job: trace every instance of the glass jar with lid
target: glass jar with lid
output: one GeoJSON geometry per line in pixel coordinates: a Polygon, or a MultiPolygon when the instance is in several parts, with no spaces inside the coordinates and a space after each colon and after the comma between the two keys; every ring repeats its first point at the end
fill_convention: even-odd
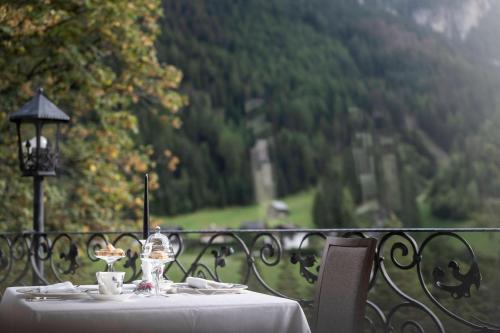
{"type": "Polygon", "coordinates": [[[155,295],[160,295],[160,280],[164,264],[175,260],[175,254],[172,246],[167,236],[163,235],[160,231],[160,227],[156,227],[155,233],[149,236],[144,244],[143,251],[141,255],[141,260],[150,264],[151,264],[155,288],[155,295]]]}

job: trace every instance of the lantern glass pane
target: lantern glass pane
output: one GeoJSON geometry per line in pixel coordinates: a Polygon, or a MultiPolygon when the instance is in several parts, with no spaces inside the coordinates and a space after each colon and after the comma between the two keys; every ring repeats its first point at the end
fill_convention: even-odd
{"type": "Polygon", "coordinates": [[[44,124],[42,130],[41,135],[46,139],[47,145],[46,147],[52,152],[56,152],[57,129],[57,124],[53,123],[48,123],[50,124],[44,124]]]}
{"type": "Polygon", "coordinates": [[[35,124],[31,123],[21,123],[20,129],[21,133],[21,138],[23,150],[24,154],[26,150],[26,144],[29,140],[30,144],[30,147],[33,148],[33,146],[31,143],[35,140],[31,140],[36,137],[36,128],[35,124]]]}

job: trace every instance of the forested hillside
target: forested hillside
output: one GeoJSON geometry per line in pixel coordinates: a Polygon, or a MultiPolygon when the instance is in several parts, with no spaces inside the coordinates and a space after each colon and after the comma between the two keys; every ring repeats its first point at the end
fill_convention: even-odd
{"type": "Polygon", "coordinates": [[[256,140],[262,138],[270,139],[278,196],[286,195],[318,185],[314,211],[318,226],[354,224],[353,212],[356,206],[373,201],[378,203],[378,217],[396,216],[408,225],[419,225],[416,197],[426,192],[434,214],[444,218],[463,218],[480,209],[480,198],[497,198],[500,194],[500,181],[491,178],[500,175],[496,131],[498,122],[500,85],[498,72],[471,55],[472,42],[463,43],[449,38],[411,20],[415,2],[401,1],[261,0],[217,0],[195,1],[171,0],[163,2],[165,13],[161,23],[162,33],[156,42],[160,60],[176,65],[184,74],[182,89],[189,98],[189,106],[181,114],[182,126],[179,131],[163,125],[161,119],[144,111],[142,125],[143,140],[154,145],[157,160],[171,159],[171,154],[178,156],[180,161],[174,173],[158,163],[160,187],[153,207],[157,213],[176,214],[210,206],[243,205],[253,203],[254,197],[249,152],[256,140]]]}

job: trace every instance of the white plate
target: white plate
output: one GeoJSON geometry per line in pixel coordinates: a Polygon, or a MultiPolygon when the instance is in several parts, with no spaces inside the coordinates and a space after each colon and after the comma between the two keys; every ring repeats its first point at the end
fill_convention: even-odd
{"type": "Polygon", "coordinates": [[[17,292],[22,294],[26,297],[40,297],[51,298],[72,299],[87,298],[87,293],[82,290],[77,289],[73,292],[41,292],[39,288],[27,288],[25,289],[18,289],[17,292]]]}
{"type": "Polygon", "coordinates": [[[177,293],[183,293],[206,294],[228,294],[241,293],[249,287],[241,284],[234,284],[229,288],[206,288],[208,289],[200,288],[194,288],[190,286],[186,283],[171,283],[172,292],[177,293]]]}
{"type": "Polygon", "coordinates": [[[90,290],[92,291],[87,291],[87,295],[96,300],[103,301],[123,301],[127,300],[132,296],[135,294],[131,292],[126,292],[121,294],[113,295],[99,294],[99,292],[98,291],[90,290]]]}

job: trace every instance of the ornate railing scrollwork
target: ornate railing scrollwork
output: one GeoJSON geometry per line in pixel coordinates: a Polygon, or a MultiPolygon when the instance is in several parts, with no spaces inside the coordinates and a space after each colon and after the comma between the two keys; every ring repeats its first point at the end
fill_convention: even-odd
{"type": "Polygon", "coordinates": [[[470,289],[474,284],[477,290],[479,290],[480,284],[481,279],[482,279],[478,264],[474,261],[471,266],[469,270],[465,275],[460,272],[460,265],[455,261],[453,260],[449,262],[448,267],[451,269],[453,277],[461,283],[458,285],[448,285],[443,282],[445,274],[445,272],[439,267],[434,268],[433,275],[434,281],[434,285],[439,288],[450,293],[453,298],[458,299],[465,297],[470,297],[470,289]]]}
{"type": "MultiPolygon", "coordinates": [[[[487,314],[481,311],[474,315],[468,309],[464,315],[459,314],[459,303],[471,300],[478,302],[478,294],[486,287],[492,288],[492,280],[500,280],[500,272],[482,263],[462,234],[468,232],[499,233],[500,229],[332,229],[313,230],[289,229],[285,230],[233,230],[181,231],[167,232],[174,248],[175,260],[165,266],[164,277],[183,281],[189,276],[197,276],[221,281],[227,276],[237,277],[241,280],[230,282],[252,283],[251,287],[271,294],[296,300],[305,305],[311,305],[313,300],[312,291],[317,280],[325,237],[331,234],[344,237],[376,237],[378,241],[373,269],[371,274],[369,299],[367,303],[366,332],[444,332],[450,327],[450,333],[461,329],[477,332],[500,332],[500,325],[494,321],[500,314],[487,314]],[[452,240],[455,246],[441,248],[448,242],[452,240]],[[487,275],[480,270],[486,268],[490,270],[487,275]],[[287,290],[287,282],[292,290],[287,290]]],[[[125,250],[126,257],[115,265],[115,269],[125,270],[127,282],[141,277],[140,260],[141,241],[139,232],[106,233],[102,232],[75,233],[63,232],[37,234],[30,233],[0,233],[0,287],[4,288],[10,285],[30,284],[33,273],[48,283],[73,279],[77,284],[95,282],[95,270],[104,270],[94,252],[110,243],[125,250]],[[36,269],[35,259],[42,262],[45,268],[43,273],[36,269]]]]}
{"type": "Polygon", "coordinates": [[[312,284],[316,282],[318,278],[319,266],[319,262],[318,258],[316,254],[304,254],[303,248],[306,241],[310,238],[316,236],[323,240],[326,238],[325,234],[320,232],[310,232],[305,235],[302,239],[297,250],[297,251],[292,252],[291,259],[290,259],[292,264],[296,264],[299,263],[299,270],[300,274],[307,282],[312,284]],[[314,272],[310,271],[315,267],[314,272]]]}
{"type": "Polygon", "coordinates": [[[119,234],[111,243],[116,247],[121,247],[125,248],[125,257],[117,264],[123,263],[123,267],[131,271],[131,272],[126,279],[126,283],[130,283],[130,282],[139,278],[140,268],[140,264],[139,260],[140,256],[140,252],[142,248],[142,244],[140,239],[137,235],[133,233],[128,232],[119,234]],[[128,239],[128,243],[125,244],[126,246],[118,245],[128,239]]]}
{"type": "Polygon", "coordinates": [[[10,250],[11,249],[12,266],[15,263],[20,262],[22,267],[12,271],[13,278],[11,284],[15,285],[19,284],[22,279],[27,275],[29,271],[32,266],[34,257],[30,251],[30,240],[28,239],[29,235],[21,234],[17,234],[12,238],[10,250]]]}
{"type": "Polygon", "coordinates": [[[62,274],[63,275],[75,274],[77,269],[81,266],[77,262],[78,255],[79,253],[77,244],[73,241],[70,235],[64,233],[56,236],[51,245],[50,250],[50,261],[52,270],[55,275],[59,281],[63,280],[62,274]],[[59,243],[63,241],[64,239],[68,243],[68,247],[63,247],[59,252],[56,250],[59,243]],[[56,259],[63,260],[58,262],[56,264],[56,259]]]}
{"type": "MultiPolygon", "coordinates": [[[[395,231],[383,235],[379,241],[377,249],[376,261],[383,277],[387,284],[394,292],[397,295],[405,301],[393,307],[387,316],[386,331],[393,331],[392,319],[395,313],[402,308],[410,307],[421,311],[429,316],[439,332],[445,332],[443,325],[435,313],[433,313],[429,307],[422,302],[413,298],[403,291],[393,280],[387,268],[384,256],[384,247],[390,240],[394,239],[390,251],[390,261],[400,270],[408,271],[418,266],[422,259],[419,250],[417,242],[408,233],[400,231],[395,231]],[[406,263],[398,259],[398,252],[401,257],[407,259],[406,263]]],[[[401,327],[401,332],[405,329],[416,329],[420,330],[422,326],[414,320],[406,321],[401,327]]]]}
{"type": "Polygon", "coordinates": [[[96,262],[100,260],[96,257],[96,251],[101,249],[105,247],[108,243],[107,239],[103,233],[95,233],[90,235],[90,236],[86,242],[86,250],[87,256],[91,261],[96,262]]]}

